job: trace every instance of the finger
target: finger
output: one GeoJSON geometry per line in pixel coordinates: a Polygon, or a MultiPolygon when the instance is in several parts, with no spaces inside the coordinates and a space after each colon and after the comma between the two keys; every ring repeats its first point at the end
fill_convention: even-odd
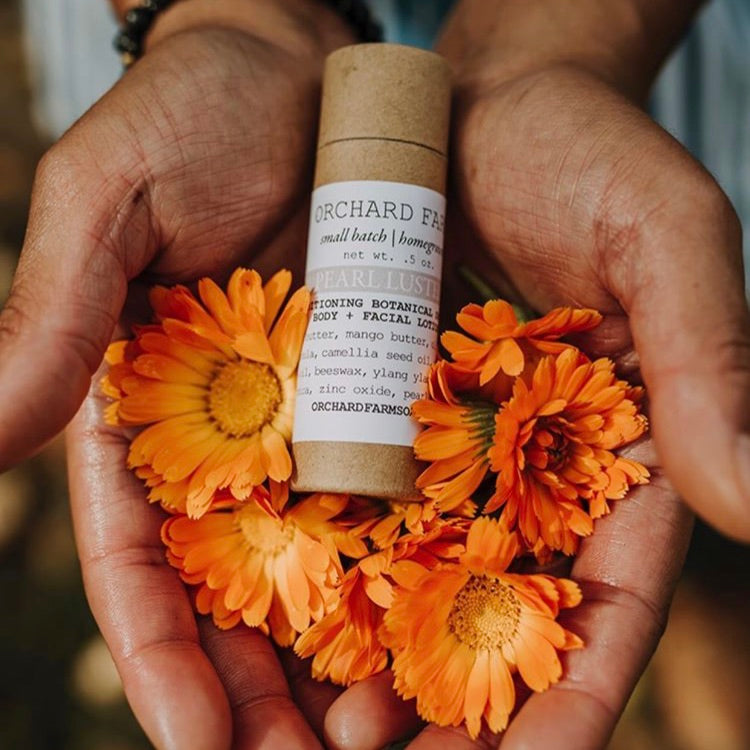
{"type": "Polygon", "coordinates": [[[85,587],[92,611],[112,654],[133,712],[158,750],[177,750],[187,747],[228,750],[231,739],[231,715],[223,686],[201,646],[193,612],[184,587],[174,570],[167,565],[159,534],[163,514],[147,502],[142,484],[125,469],[127,443],[120,434],[105,428],[98,400],[93,396],[87,399],[68,431],[69,473],[73,519],[85,587]]]}
{"type": "Polygon", "coordinates": [[[431,725],[426,728],[407,746],[407,750],[433,750],[437,748],[455,750],[494,750],[498,747],[500,740],[498,736],[494,735],[484,728],[476,739],[472,740],[463,727],[440,727],[431,725]]]}
{"type": "Polygon", "coordinates": [[[299,708],[318,737],[322,740],[324,735],[324,721],[329,708],[342,693],[344,689],[327,681],[318,681],[311,676],[311,659],[299,659],[291,649],[278,649],[278,656],[287,679],[294,702],[299,708]]]}
{"type": "Polygon", "coordinates": [[[416,714],[415,701],[403,701],[393,689],[393,676],[389,669],[348,688],[331,706],[325,720],[325,735],[327,746],[333,750],[378,750],[390,743],[412,736],[424,722],[416,714]]]}
{"type": "MultiPolygon", "coordinates": [[[[125,299],[128,271],[132,276],[145,265],[145,251],[154,246],[148,230],[148,211],[136,188],[123,175],[119,180],[109,179],[96,166],[96,156],[80,144],[80,126],[44,157],[37,170],[26,237],[9,298],[0,315],[0,390],[4,395],[0,416],[0,471],[32,453],[63,428],[74,415],[87,392],[91,376],[98,367],[125,299]],[[129,243],[127,263],[121,252],[121,240],[129,243]]],[[[115,147],[105,136],[118,137],[116,132],[103,132],[99,148],[110,150],[115,147]]],[[[122,164],[123,174],[129,169],[122,164]]]]}
{"type": "Polygon", "coordinates": [[[711,178],[696,167],[679,164],[680,153],[665,161],[662,177],[640,198],[658,206],[659,195],[664,203],[638,230],[617,284],[630,318],[644,380],[649,390],[653,430],[663,465],[678,491],[701,516],[729,536],[750,541],[750,317],[745,296],[741,252],[741,232],[733,209],[711,178]],[[676,185],[668,175],[685,175],[676,185]]]}
{"type": "Polygon", "coordinates": [[[572,577],[581,584],[584,602],[560,618],[565,627],[582,637],[585,648],[565,654],[563,680],[546,692],[532,695],[509,726],[501,745],[502,750],[552,746],[559,750],[597,750],[605,745],[638,678],[652,654],[665,626],[669,603],[681,569],[689,542],[692,518],[657,468],[649,485],[640,487],[627,499],[616,502],[612,514],[597,521],[594,535],[584,541],[572,568],[572,577]]]}
{"type": "MultiPolygon", "coordinates": [[[[274,648],[269,639],[258,630],[240,626],[227,631],[219,631],[210,621],[203,619],[199,625],[205,649],[221,676],[228,694],[234,722],[234,737],[232,745],[234,750],[322,750],[320,743],[293,700],[290,689],[274,648]]],[[[185,747],[203,747],[196,742],[185,747]]]]}

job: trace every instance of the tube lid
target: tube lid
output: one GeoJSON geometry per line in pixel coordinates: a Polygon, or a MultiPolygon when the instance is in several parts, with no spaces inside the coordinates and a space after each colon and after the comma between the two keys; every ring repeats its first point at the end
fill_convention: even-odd
{"type": "Polygon", "coordinates": [[[318,148],[323,148],[337,142],[353,140],[391,140],[419,145],[445,156],[447,152],[451,87],[451,76],[448,62],[437,54],[402,45],[377,43],[354,45],[342,48],[329,55],[325,64],[318,148]]]}

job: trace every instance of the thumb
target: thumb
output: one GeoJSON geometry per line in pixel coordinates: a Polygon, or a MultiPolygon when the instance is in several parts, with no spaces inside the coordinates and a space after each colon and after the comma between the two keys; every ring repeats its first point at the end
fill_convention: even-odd
{"type": "Polygon", "coordinates": [[[686,179],[659,186],[662,203],[641,226],[628,264],[630,280],[624,284],[623,305],[629,311],[635,346],[640,356],[642,374],[650,395],[653,434],[667,475],[689,505],[703,518],[728,536],[750,542],[750,318],[744,292],[740,225],[729,202],[710,177],[692,165],[689,171],[682,167],[662,170],[664,175],[683,175],[686,179]]]}
{"type": "Polygon", "coordinates": [[[44,157],[37,171],[25,243],[8,300],[0,315],[0,471],[30,455],[61,430],[74,415],[89,388],[91,377],[100,363],[125,300],[128,277],[141,269],[128,269],[119,247],[134,239],[133,248],[146,247],[148,212],[128,195],[122,197],[120,185],[104,184],[100,174],[91,166],[82,166],[70,157],[70,150],[64,140],[44,157]]]}

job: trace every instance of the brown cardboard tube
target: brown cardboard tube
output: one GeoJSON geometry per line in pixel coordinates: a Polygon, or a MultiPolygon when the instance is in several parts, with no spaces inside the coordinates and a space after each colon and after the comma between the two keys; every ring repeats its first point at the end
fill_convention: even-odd
{"type": "Polygon", "coordinates": [[[340,141],[363,139],[410,142],[443,155],[447,152],[451,79],[447,62],[438,55],[411,47],[391,44],[363,44],[339,49],[328,57],[325,65],[319,133],[319,149],[340,141]]]}
{"type": "MultiPolygon", "coordinates": [[[[445,194],[451,82],[447,62],[437,55],[406,46],[382,44],[368,44],[343,48],[329,56],[325,68],[314,188],[346,181],[377,180],[418,186],[445,194]]],[[[412,446],[369,442],[366,435],[351,435],[351,442],[319,440],[292,441],[295,464],[292,486],[297,491],[345,492],[400,500],[421,500],[421,495],[415,488],[415,480],[424,467],[415,460],[412,446]]]]}

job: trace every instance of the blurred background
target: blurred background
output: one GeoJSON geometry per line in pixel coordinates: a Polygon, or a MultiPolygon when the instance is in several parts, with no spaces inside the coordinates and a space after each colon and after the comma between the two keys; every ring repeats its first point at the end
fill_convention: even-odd
{"type": "MultiPolygon", "coordinates": [[[[0,476],[0,722],[0,750],[144,750],[151,748],[124,701],[121,686],[109,654],[90,615],[82,587],[69,516],[62,439],[58,439],[36,458],[0,476]]],[[[6,297],[24,234],[29,196],[36,162],[49,143],[31,124],[29,82],[20,33],[20,11],[16,1],[0,0],[0,306],[6,297]]]]}
{"type": "MultiPolygon", "coordinates": [[[[58,440],[34,459],[0,477],[0,750],[140,750],[150,747],[126,705],[116,671],[89,612],[82,588],[69,517],[62,441],[58,440]]],[[[677,593],[666,635],[635,693],[611,743],[609,750],[749,750],[750,734],[750,549],[726,541],[700,525],[696,530],[687,565],[677,593]]],[[[43,79],[44,59],[26,60],[21,32],[21,11],[17,0],[0,0],[0,306],[6,297],[23,237],[35,164],[53,137],[79,105],[77,84],[70,85],[68,96],[32,106],[31,82],[43,79]]],[[[667,69],[665,89],[669,94],[660,105],[664,121],[679,114],[680,101],[674,94],[681,84],[678,66],[667,69]]],[[[114,54],[109,68],[94,66],[87,89],[102,91],[118,70],[114,54]]],[[[27,30],[56,20],[64,3],[54,0],[46,3],[50,15],[29,13],[25,18],[27,30]]],[[[750,161],[717,152],[706,160],[729,158],[728,168],[750,169],[750,161]]],[[[81,45],[90,40],[109,48],[109,40],[76,26],[81,45]]],[[[79,44],[69,53],[86,58],[79,44]]],[[[745,194],[735,194],[735,202],[748,199],[745,194]]]]}
{"type": "MultiPolygon", "coordinates": [[[[58,439],[36,458],[0,476],[0,704],[0,750],[147,750],[150,746],[125,703],[119,679],[88,608],[82,587],[69,515],[62,439],[58,439]]],[[[29,196],[36,162],[50,142],[32,124],[29,90],[30,78],[23,51],[20,7],[14,0],[0,0],[0,306],[6,297],[24,234],[29,196]]]]}

